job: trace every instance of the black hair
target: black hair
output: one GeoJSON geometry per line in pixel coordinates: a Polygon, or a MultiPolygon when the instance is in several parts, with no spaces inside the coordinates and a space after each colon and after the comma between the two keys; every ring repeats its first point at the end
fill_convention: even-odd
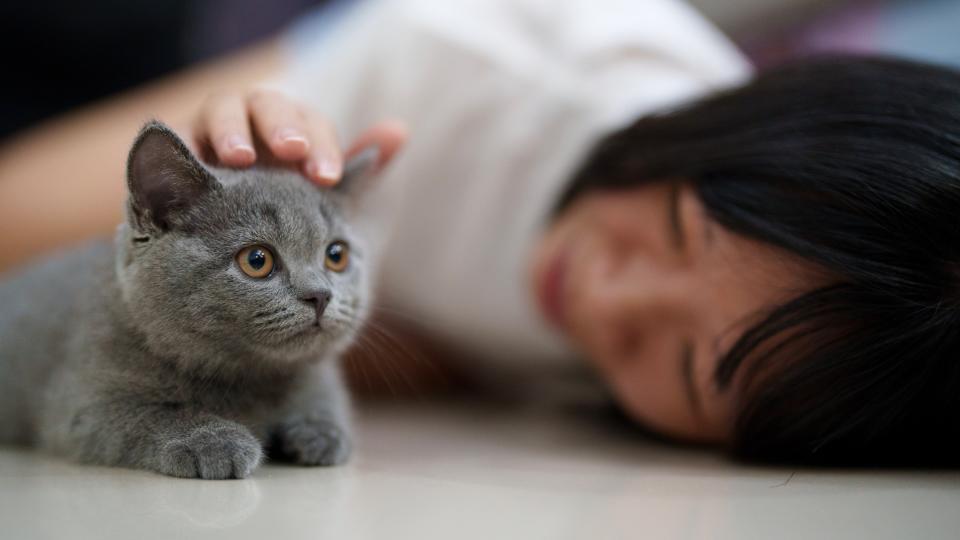
{"type": "Polygon", "coordinates": [[[748,460],[821,464],[891,464],[952,465],[960,463],[960,74],[949,69],[889,58],[834,57],[809,59],[764,72],[745,85],[673,111],[643,118],[603,139],[574,177],[560,207],[586,190],[629,187],[644,182],[681,178],[691,182],[712,218],[730,231],[785,249],[824,270],[830,281],[768,311],[721,358],[713,379],[725,392],[736,386],[737,403],[732,452],[748,460]]]}

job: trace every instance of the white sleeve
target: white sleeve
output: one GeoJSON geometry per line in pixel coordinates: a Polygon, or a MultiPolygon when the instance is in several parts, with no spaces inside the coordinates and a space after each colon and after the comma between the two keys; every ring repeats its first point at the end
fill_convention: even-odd
{"type": "Polygon", "coordinates": [[[411,127],[411,140],[383,176],[385,211],[369,212],[389,228],[382,237],[381,300],[431,324],[431,331],[480,356],[554,360],[565,353],[563,343],[540,322],[529,293],[525,268],[528,254],[565,183],[598,137],[641,115],[739,81],[750,71],[731,44],[679,0],[365,0],[327,30],[307,37],[308,45],[299,47],[279,85],[331,118],[345,141],[381,118],[400,118],[411,127]]]}
{"type": "Polygon", "coordinates": [[[269,83],[319,111],[334,123],[343,141],[348,141],[374,122],[387,118],[397,118],[408,122],[415,120],[420,101],[416,86],[424,82],[411,76],[410,70],[429,67],[423,65],[429,58],[418,59],[416,22],[403,7],[403,0],[358,0],[341,12],[331,15],[332,21],[308,22],[295,30],[296,35],[288,49],[288,61],[285,73],[277,80],[269,83]]]}
{"type": "Polygon", "coordinates": [[[682,1],[674,0],[362,0],[325,28],[321,35],[309,36],[309,29],[300,29],[301,46],[292,55],[288,70],[279,83],[284,90],[321,111],[334,121],[347,141],[359,130],[384,117],[397,117],[415,125],[430,113],[438,92],[456,90],[456,85],[491,84],[490,76],[536,80],[541,85],[553,88],[553,94],[590,102],[615,124],[661,105],[683,100],[711,89],[739,83],[750,73],[746,62],[727,39],[682,1]],[[486,69],[474,70],[479,59],[486,69]],[[463,65],[472,67],[464,74],[463,65]]]}

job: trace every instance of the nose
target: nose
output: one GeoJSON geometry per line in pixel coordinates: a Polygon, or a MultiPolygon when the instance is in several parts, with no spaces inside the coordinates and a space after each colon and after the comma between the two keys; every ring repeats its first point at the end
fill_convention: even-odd
{"type": "Polygon", "coordinates": [[[320,289],[307,293],[302,299],[305,303],[313,305],[316,313],[316,320],[318,324],[332,296],[331,292],[327,289],[320,289]]]}

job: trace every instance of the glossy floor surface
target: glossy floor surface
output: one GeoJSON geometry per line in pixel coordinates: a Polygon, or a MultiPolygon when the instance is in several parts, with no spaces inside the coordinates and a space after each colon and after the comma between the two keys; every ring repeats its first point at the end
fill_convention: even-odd
{"type": "Polygon", "coordinates": [[[268,464],[243,481],[204,481],[172,479],[144,472],[77,466],[27,451],[0,448],[0,539],[57,538],[186,538],[202,532],[204,538],[283,540],[303,538],[360,539],[598,539],[631,538],[789,539],[793,538],[960,539],[960,472],[814,471],[736,466],[708,453],[671,447],[641,438],[598,413],[553,408],[520,410],[451,403],[422,403],[418,405],[370,405],[358,416],[359,449],[349,466],[318,470],[268,464]]]}

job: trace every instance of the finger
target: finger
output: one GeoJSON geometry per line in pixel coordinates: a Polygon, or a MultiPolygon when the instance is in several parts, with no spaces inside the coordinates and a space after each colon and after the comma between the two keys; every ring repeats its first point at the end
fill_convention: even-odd
{"type": "Polygon", "coordinates": [[[387,120],[374,125],[363,133],[355,140],[346,153],[345,159],[349,159],[369,146],[374,145],[378,147],[380,151],[377,169],[381,170],[393,159],[409,138],[409,132],[405,124],[398,120],[387,120]]]}
{"type": "Polygon", "coordinates": [[[210,97],[202,108],[196,131],[197,138],[211,148],[217,160],[226,166],[241,167],[250,166],[256,161],[256,155],[252,141],[246,109],[242,96],[235,94],[221,94],[210,97]]]}
{"type": "Polygon", "coordinates": [[[309,154],[302,167],[303,173],[308,179],[324,187],[332,186],[339,181],[343,173],[343,158],[336,134],[331,124],[324,119],[313,113],[306,113],[308,135],[310,146],[309,154]]]}
{"type": "Polygon", "coordinates": [[[254,92],[248,97],[247,102],[253,126],[257,134],[274,156],[283,161],[298,161],[306,159],[310,145],[304,116],[298,107],[277,92],[260,90],[254,92]]]}

